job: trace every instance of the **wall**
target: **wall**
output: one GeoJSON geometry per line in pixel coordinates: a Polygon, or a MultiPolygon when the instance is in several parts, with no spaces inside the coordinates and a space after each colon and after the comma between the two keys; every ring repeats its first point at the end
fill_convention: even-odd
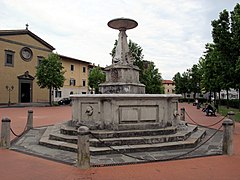
{"type": "Polygon", "coordinates": [[[55,92],[54,95],[54,101],[57,101],[62,98],[69,97],[69,96],[71,93],[76,94],[88,93],[88,67],[89,63],[87,62],[60,55],[64,69],[65,73],[64,75],[65,79],[64,86],[58,91],[61,91],[62,95],[61,97],[55,97],[55,92]],[[70,85],[70,78],[75,79],[75,85],[70,85]],[[71,64],[72,65],[74,66],[74,70],[72,72],[71,68],[71,64]],[[83,72],[83,67],[85,67],[86,72],[83,72]],[[85,86],[83,86],[83,80],[85,80],[85,86]]]}

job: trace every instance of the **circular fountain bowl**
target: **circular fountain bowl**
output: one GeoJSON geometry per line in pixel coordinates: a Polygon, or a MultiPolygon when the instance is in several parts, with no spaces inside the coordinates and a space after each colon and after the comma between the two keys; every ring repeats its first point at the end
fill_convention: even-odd
{"type": "Polygon", "coordinates": [[[108,26],[114,29],[121,30],[126,30],[135,28],[138,24],[135,20],[126,18],[118,18],[116,19],[111,20],[108,22],[108,26]]]}

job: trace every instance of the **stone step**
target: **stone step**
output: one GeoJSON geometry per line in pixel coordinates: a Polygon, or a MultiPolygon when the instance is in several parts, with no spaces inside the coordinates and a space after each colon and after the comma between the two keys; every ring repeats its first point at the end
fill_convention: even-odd
{"type": "Polygon", "coordinates": [[[40,140],[39,139],[39,144],[47,147],[52,148],[64,150],[73,152],[77,152],[77,145],[75,144],[62,141],[58,141],[49,139],[50,134],[57,130],[56,126],[50,126],[48,127],[47,127],[40,140]]]}
{"type": "Polygon", "coordinates": [[[114,154],[112,153],[127,153],[136,152],[153,151],[170,150],[177,149],[192,148],[196,146],[205,136],[206,135],[206,131],[201,129],[193,133],[189,138],[184,141],[169,142],[153,144],[142,144],[132,145],[118,146],[104,147],[90,147],[90,151],[91,155],[114,154]]]}
{"type": "MultiPolygon", "coordinates": [[[[146,136],[163,135],[174,134],[177,132],[177,128],[175,127],[165,127],[167,128],[143,129],[145,130],[139,129],[121,130],[116,131],[108,130],[92,130],[91,132],[95,137],[100,138],[114,138],[121,137],[142,136],[146,136]]],[[[60,127],[60,130],[61,134],[76,136],[77,134],[77,129],[73,127],[65,125],[64,125],[60,127]]]]}
{"type": "Polygon", "coordinates": [[[158,129],[160,128],[160,124],[159,123],[151,122],[139,122],[141,123],[137,122],[139,123],[127,123],[119,124],[118,126],[118,130],[138,130],[153,129],[158,129]]]}
{"type": "Polygon", "coordinates": [[[106,138],[102,139],[93,137],[90,141],[91,146],[96,147],[112,146],[121,146],[128,145],[147,144],[153,144],[169,142],[178,141],[183,141],[187,139],[192,133],[195,128],[198,128],[195,126],[190,128],[186,131],[182,131],[174,134],[167,135],[163,135],[143,136],[120,137],[114,138],[116,137],[110,138],[106,138]],[[99,141],[98,139],[99,139],[101,140],[99,141]]]}
{"type": "MultiPolygon", "coordinates": [[[[147,144],[161,143],[165,142],[182,141],[186,139],[190,136],[192,132],[197,130],[197,126],[189,126],[187,130],[183,131],[170,135],[154,135],[150,136],[148,133],[146,137],[144,133],[143,136],[141,136],[117,137],[115,136],[111,137],[107,136],[107,138],[99,138],[102,141],[107,145],[118,145],[116,146],[125,145],[144,144],[149,143],[147,144]]],[[[61,134],[57,132],[56,132],[49,134],[49,139],[54,140],[67,142],[77,144],[77,136],[72,136],[61,134]]],[[[104,146],[104,144],[100,142],[96,136],[97,135],[99,135],[99,133],[103,133],[102,131],[96,132],[95,130],[94,135],[94,137],[91,137],[90,141],[90,145],[93,146],[99,147],[104,146]]],[[[106,133],[106,131],[103,132],[106,133]]]]}
{"type": "MultiPolygon", "coordinates": [[[[115,151],[113,150],[109,147],[94,147],[90,146],[90,153],[93,155],[107,154],[116,153],[116,151],[123,152],[133,152],[154,151],[158,151],[170,149],[184,148],[188,148],[196,146],[198,142],[200,142],[203,137],[205,136],[206,132],[206,131],[202,129],[199,129],[193,133],[186,139],[182,141],[168,142],[152,144],[146,144],[148,143],[142,144],[125,145],[117,146],[110,146],[115,149],[117,150],[115,151]]],[[[76,144],[60,141],[53,140],[49,139],[49,135],[54,131],[54,127],[50,126],[52,127],[48,127],[39,142],[40,145],[48,146],[47,147],[60,149],[75,152],[77,152],[77,146],[76,144]]]]}

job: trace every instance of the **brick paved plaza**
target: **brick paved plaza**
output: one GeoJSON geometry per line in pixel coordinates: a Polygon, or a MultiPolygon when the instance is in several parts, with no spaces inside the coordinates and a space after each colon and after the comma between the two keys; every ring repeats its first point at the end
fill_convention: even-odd
{"type": "MultiPolygon", "coordinates": [[[[228,156],[224,155],[189,159],[151,163],[146,163],[120,166],[98,167],[87,170],[81,170],[73,166],[60,163],[42,158],[21,153],[10,150],[0,150],[0,179],[80,179],[239,179],[240,175],[239,169],[240,163],[240,124],[237,122],[234,134],[234,152],[232,156],[228,156]]],[[[34,112],[34,127],[44,126],[66,121],[71,119],[71,106],[61,106],[59,107],[34,107],[12,108],[0,108],[0,117],[8,117],[12,120],[11,125],[15,132],[20,134],[25,125],[27,117],[27,111],[31,108],[34,112]]],[[[186,104],[184,103],[179,105],[179,108],[184,107],[191,118],[195,120],[198,123],[204,125],[210,125],[222,118],[221,116],[213,117],[206,117],[204,113],[191,104],[186,104]]],[[[192,123],[190,119],[186,116],[187,122],[192,123]]],[[[220,124],[213,127],[218,128],[220,124]]],[[[14,139],[13,134],[10,139],[14,139]]]]}

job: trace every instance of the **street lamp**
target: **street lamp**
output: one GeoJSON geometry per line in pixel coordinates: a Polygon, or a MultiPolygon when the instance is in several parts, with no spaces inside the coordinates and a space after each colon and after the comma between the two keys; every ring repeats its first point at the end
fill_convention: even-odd
{"type": "Polygon", "coordinates": [[[9,87],[11,86],[6,86],[6,88],[9,94],[8,105],[9,107],[11,103],[10,98],[10,92],[13,91],[14,87],[14,86],[9,87]]]}

